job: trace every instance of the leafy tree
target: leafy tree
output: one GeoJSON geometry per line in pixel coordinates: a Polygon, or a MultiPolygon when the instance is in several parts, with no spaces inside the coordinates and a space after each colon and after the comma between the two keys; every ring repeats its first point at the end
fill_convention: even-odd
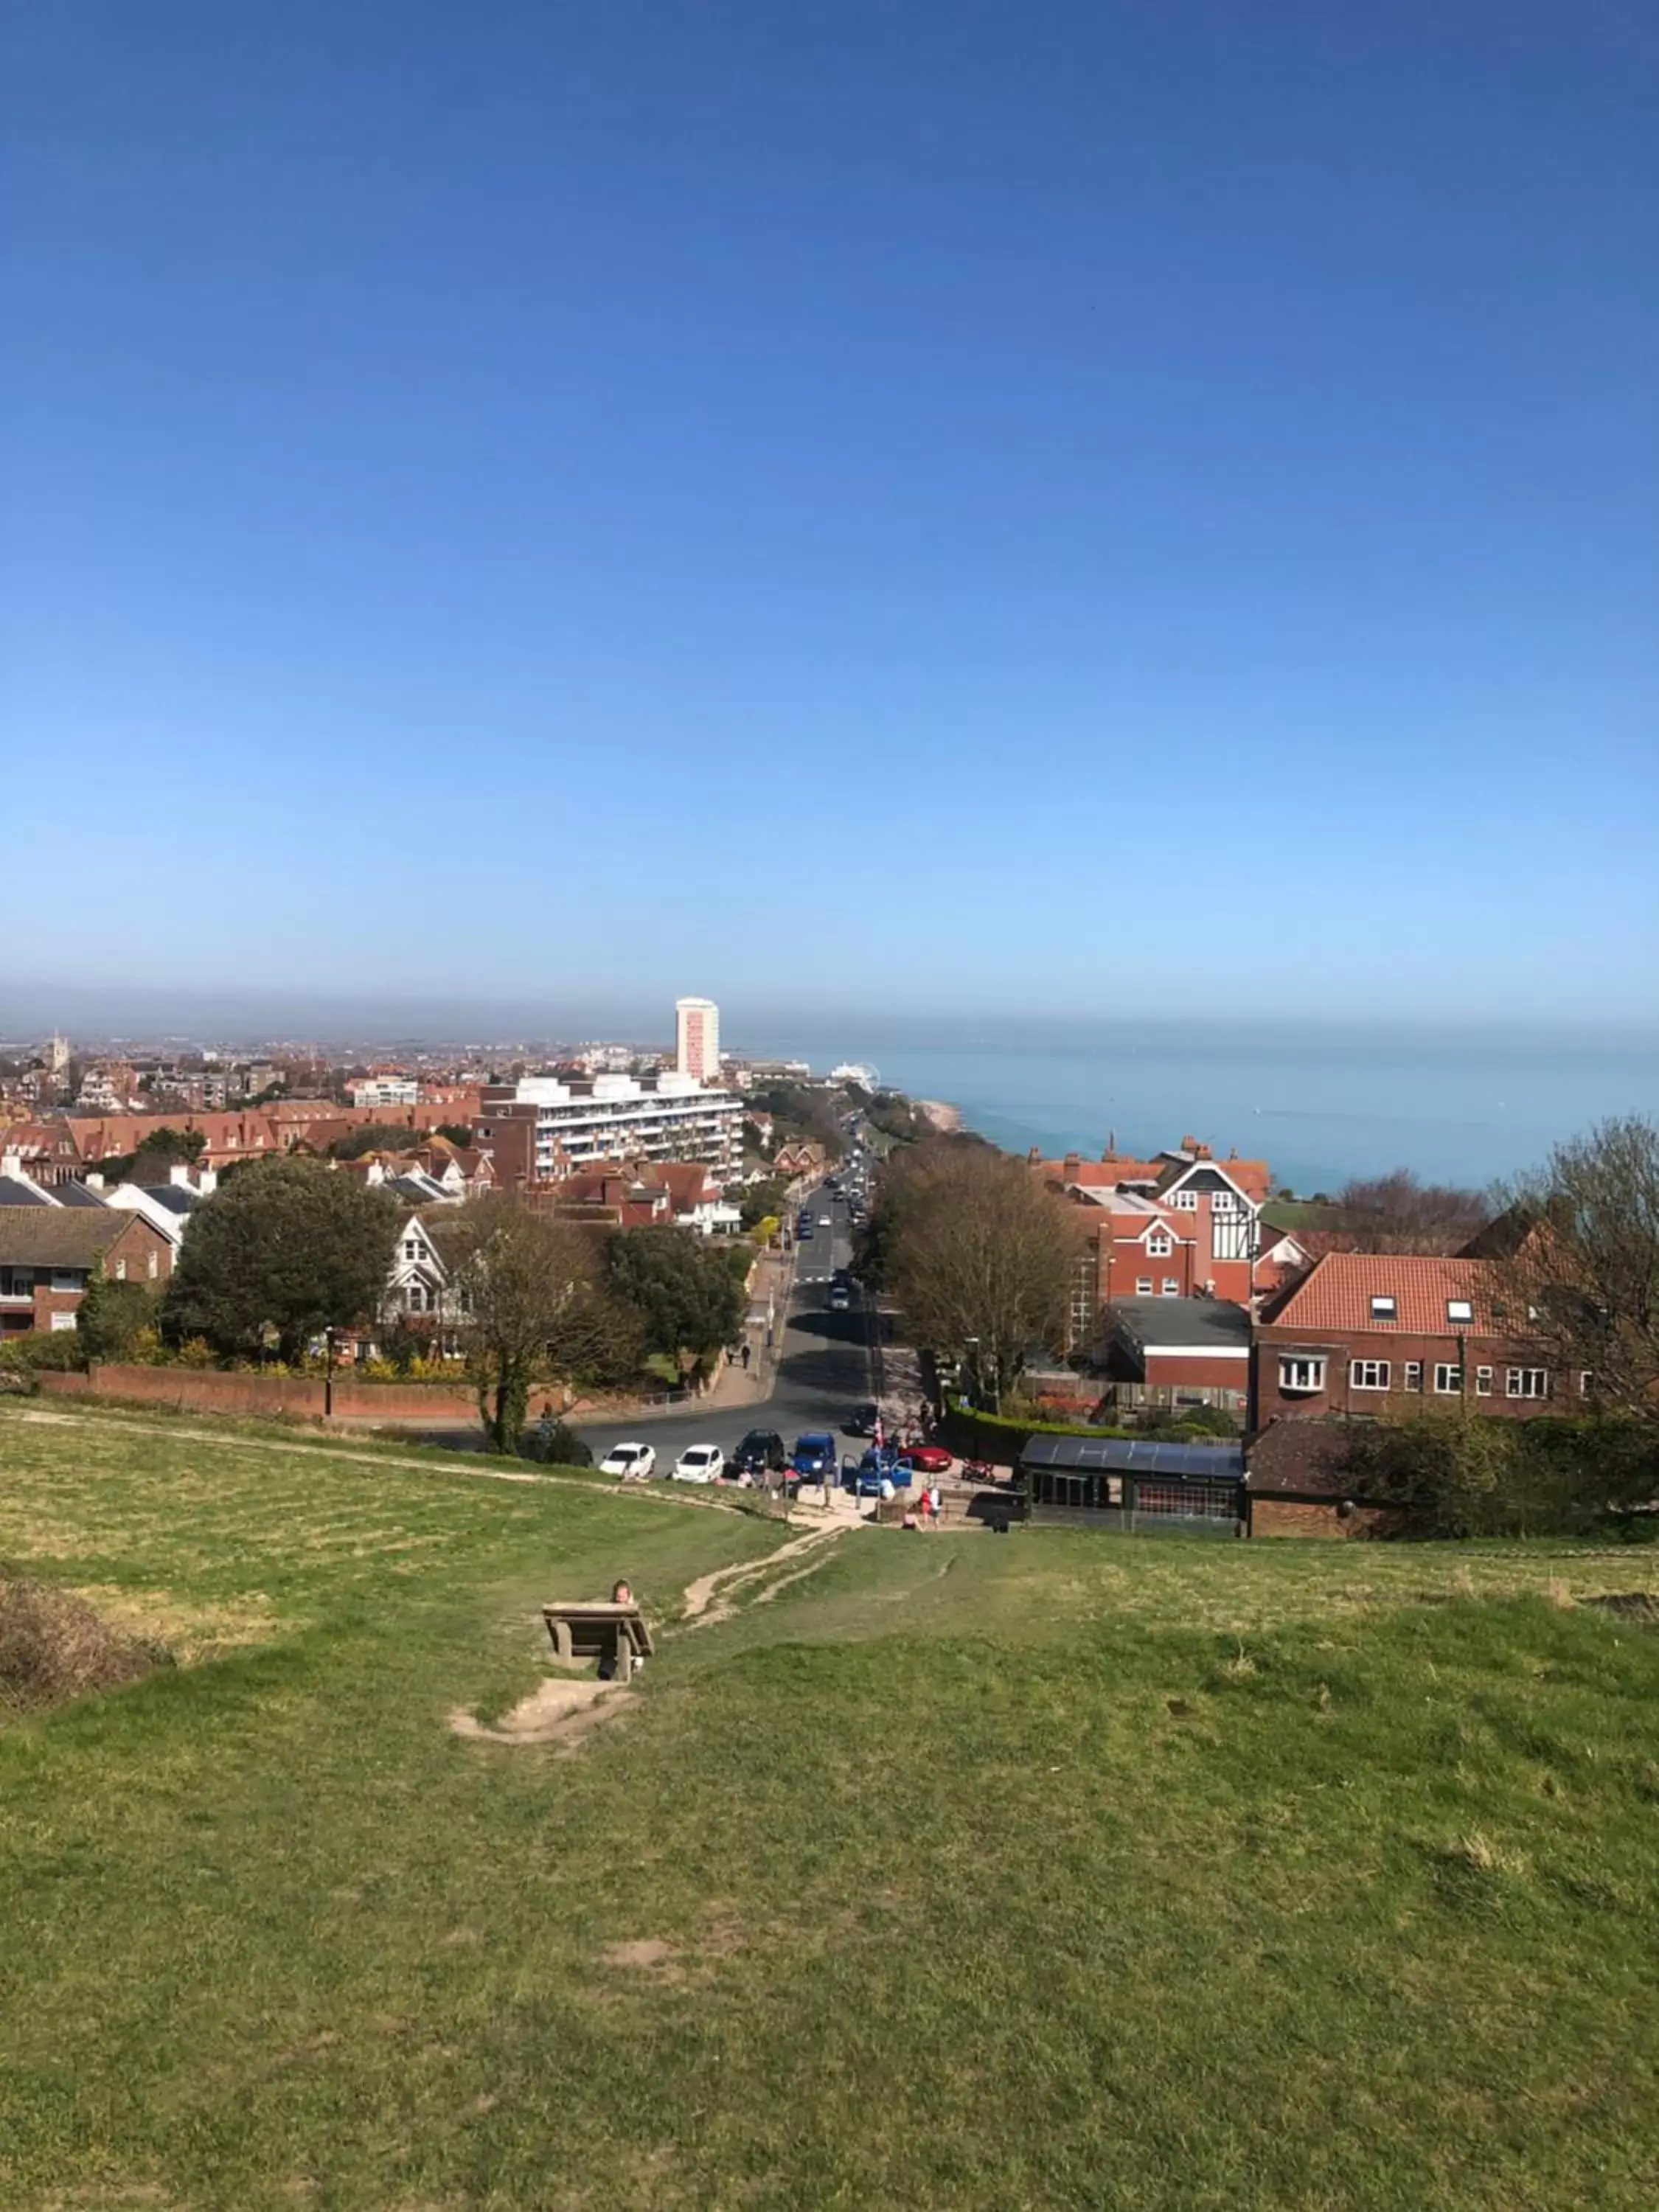
{"type": "Polygon", "coordinates": [[[1650,1425],[1629,1421],[1519,1420],[1426,1408],[1400,1419],[1356,1425],[1347,1440],[1342,1477],[1352,1494],[1371,1504],[1396,1505],[1419,1533],[1455,1537],[1584,1533],[1650,1499],[1659,1481],[1659,1447],[1650,1425]]]}
{"type": "Polygon", "coordinates": [[[466,1315],[469,1358],[489,1449],[504,1455],[518,1452],[532,1383],[539,1372],[577,1372],[600,1354],[612,1320],[595,1288],[592,1244],[574,1224],[532,1212],[514,1198],[498,1194],[468,1206],[447,1240],[453,1285],[466,1315]]]}
{"type": "Polygon", "coordinates": [[[270,1158],[250,1164],[197,1206],[163,1304],[163,1329],[172,1342],[200,1336],[222,1353],[250,1353],[260,1347],[265,1328],[274,1328],[283,1358],[300,1358],[309,1339],[328,1327],[345,1326],[378,1312],[385,1291],[401,1214],[390,1197],[313,1159],[270,1158]]]}
{"type": "Polygon", "coordinates": [[[1378,1254],[1450,1254],[1461,1251],[1489,1221],[1493,1207],[1480,1193],[1449,1186],[1425,1184],[1408,1169],[1400,1168],[1380,1178],[1351,1181],[1337,1196],[1344,1228],[1357,1237],[1360,1249],[1378,1254]]]}
{"type": "Polygon", "coordinates": [[[605,1270],[613,1295],[637,1316],[645,1351],[672,1357],[685,1377],[708,1372],[720,1352],[738,1336],[746,1310],[747,1252],[712,1246],[692,1231],[641,1227],[612,1232],[605,1245],[605,1270]]]}
{"type": "Polygon", "coordinates": [[[781,1218],[788,1204],[788,1184],[783,1177],[770,1177],[744,1187],[739,1203],[741,1227],[745,1231],[752,1230],[764,1219],[781,1218]]]}
{"type": "Polygon", "coordinates": [[[129,1356],[140,1333],[155,1324],[159,1301],[142,1284],[112,1279],[99,1273],[93,1277],[76,1312],[76,1328],[82,1352],[88,1361],[118,1361],[129,1356]]]}
{"type": "Polygon", "coordinates": [[[1542,1170],[1511,1188],[1508,1210],[1483,1245],[1496,1259],[1503,1300],[1515,1316],[1526,1316],[1522,1333],[1560,1376],[1589,1374],[1595,1407],[1649,1423],[1659,1422],[1659,1125],[1637,1116],[1607,1120],[1589,1133],[1557,1146],[1542,1170]]]}
{"type": "Polygon", "coordinates": [[[329,1157],[338,1161],[353,1161],[374,1150],[404,1153],[419,1140],[416,1133],[407,1123],[397,1124],[362,1124],[331,1143],[328,1148],[329,1157]]]}
{"type": "Polygon", "coordinates": [[[1062,1343],[1075,1249],[1075,1233],[1069,1208],[1033,1177],[1025,1165],[983,1144],[946,1141],[910,1148],[884,1177],[878,1232],[871,1241],[884,1280],[897,1299],[918,1341],[936,1352],[968,1361],[977,1388],[996,1399],[1016,1381],[1034,1344],[1056,1349],[1062,1343]]]}
{"type": "Polygon", "coordinates": [[[193,1165],[199,1158],[207,1141],[204,1132],[180,1131],[165,1125],[149,1133],[132,1153],[101,1159],[97,1165],[106,1181],[149,1185],[167,1182],[172,1167],[178,1164],[193,1165]]]}
{"type": "Polygon", "coordinates": [[[471,1149],[473,1140],[473,1133],[471,1126],[454,1122],[445,1122],[438,1125],[433,1133],[446,1139],[459,1148],[471,1149]]]}

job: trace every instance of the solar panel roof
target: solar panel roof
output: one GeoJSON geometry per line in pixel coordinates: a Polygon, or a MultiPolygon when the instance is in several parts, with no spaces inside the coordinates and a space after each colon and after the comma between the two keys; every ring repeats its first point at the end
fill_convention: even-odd
{"type": "Polygon", "coordinates": [[[1243,1455],[1241,1447],[1114,1438],[1036,1435],[1030,1439],[1020,1456],[1021,1468],[1073,1472],[1107,1472],[1235,1480],[1243,1475],[1243,1455]]]}

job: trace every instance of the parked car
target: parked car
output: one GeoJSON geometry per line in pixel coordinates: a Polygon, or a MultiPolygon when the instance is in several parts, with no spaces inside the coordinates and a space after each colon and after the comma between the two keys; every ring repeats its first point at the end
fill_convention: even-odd
{"type": "Polygon", "coordinates": [[[712,1483],[722,1478],[726,1460],[720,1447],[708,1444],[690,1446],[681,1453],[672,1471],[670,1479],[676,1481],[702,1484],[712,1483]]]}
{"type": "Polygon", "coordinates": [[[868,1437],[873,1435],[879,1416],[879,1408],[874,1401],[863,1401],[854,1406],[842,1424],[843,1432],[853,1437],[868,1437]]]}
{"type": "Polygon", "coordinates": [[[757,1429],[748,1431],[736,1448],[729,1463],[731,1469],[757,1476],[767,1471],[781,1472],[788,1464],[788,1455],[781,1436],[777,1432],[757,1429]]]}
{"type": "Polygon", "coordinates": [[[941,1445],[922,1444],[907,1449],[902,1455],[902,1461],[916,1472],[926,1474],[941,1474],[949,1471],[953,1463],[953,1455],[941,1445]]]}
{"type": "Polygon", "coordinates": [[[827,1432],[805,1432],[797,1437],[791,1462],[792,1474],[799,1480],[816,1482],[826,1480],[836,1475],[836,1449],[834,1437],[827,1432]]]}
{"type": "Polygon", "coordinates": [[[833,1228],[833,1217],[830,1212],[821,1214],[818,1218],[818,1225],[824,1228],[833,1228]]]}
{"type": "Polygon", "coordinates": [[[848,1479],[850,1462],[843,1462],[843,1487],[853,1487],[859,1497],[881,1496],[883,1481],[890,1482],[895,1490],[908,1488],[912,1473],[904,1458],[889,1449],[878,1450],[872,1447],[866,1449],[848,1479]]]}
{"type": "Polygon", "coordinates": [[[830,1310],[842,1312],[849,1311],[851,1305],[851,1297],[848,1285],[837,1284],[831,1286],[829,1297],[830,1310]]]}
{"type": "Polygon", "coordinates": [[[613,1445],[600,1462],[599,1471],[625,1480],[646,1480],[654,1474],[656,1460],[654,1449],[647,1444],[636,1442],[623,1442],[613,1445]]]}

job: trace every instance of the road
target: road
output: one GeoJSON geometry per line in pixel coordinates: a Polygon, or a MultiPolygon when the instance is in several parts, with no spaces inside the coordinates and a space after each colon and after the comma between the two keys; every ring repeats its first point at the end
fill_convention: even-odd
{"type": "Polygon", "coordinates": [[[836,1267],[850,1265],[852,1247],[845,1205],[820,1188],[802,1204],[814,1218],[814,1236],[797,1247],[795,1280],[769,1398],[725,1408],[674,1408],[617,1423],[578,1424],[578,1431],[599,1460],[617,1441],[636,1438],[655,1446],[659,1475],[665,1474],[682,1449],[693,1443],[714,1443],[730,1452],[749,1428],[775,1428],[792,1447],[796,1436],[808,1428],[839,1431],[853,1404],[872,1396],[866,1312],[857,1308],[843,1315],[829,1310],[830,1279],[836,1267]],[[816,1224],[826,1212],[833,1218],[829,1231],[816,1224]]]}

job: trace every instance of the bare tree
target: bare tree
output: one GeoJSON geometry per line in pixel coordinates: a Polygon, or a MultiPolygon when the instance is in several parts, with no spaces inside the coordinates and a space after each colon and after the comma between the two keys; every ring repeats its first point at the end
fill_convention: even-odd
{"type": "Polygon", "coordinates": [[[969,1361],[978,1383],[999,1398],[1018,1376],[1033,1344],[1055,1347],[1062,1342],[1076,1238],[1071,1210],[1033,1178],[1026,1166],[985,1146],[945,1144],[918,1146],[884,1194],[881,1245],[884,1275],[916,1340],[936,1352],[969,1361]]]}
{"type": "Polygon", "coordinates": [[[595,1289],[592,1249],[579,1228],[531,1212],[509,1196],[499,1194],[467,1206],[446,1241],[452,1257],[452,1283],[464,1310],[470,1366],[490,1449],[515,1454],[525,1424],[532,1384],[539,1368],[570,1373],[587,1363],[606,1324],[605,1309],[595,1289]]]}
{"type": "Polygon", "coordinates": [[[1559,1373],[1588,1375],[1590,1402],[1599,1410],[1651,1421],[1659,1420],[1659,1125],[1637,1116],[1609,1120],[1555,1148],[1543,1170],[1512,1187],[1508,1211],[1483,1243],[1496,1261],[1504,1301],[1559,1373]]]}
{"type": "Polygon", "coordinates": [[[1450,1186],[1426,1184],[1403,1166],[1382,1177],[1350,1182],[1337,1195],[1344,1230],[1358,1238],[1359,1249],[1381,1254],[1453,1254],[1460,1251],[1488,1224],[1494,1208],[1481,1193],[1450,1186]]]}

